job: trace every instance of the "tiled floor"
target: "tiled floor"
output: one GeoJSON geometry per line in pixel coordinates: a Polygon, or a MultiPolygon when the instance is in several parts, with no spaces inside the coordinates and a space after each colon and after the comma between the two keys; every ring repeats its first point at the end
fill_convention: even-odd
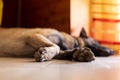
{"type": "Polygon", "coordinates": [[[120,56],[114,56],[110,57],[104,57],[96,58],[96,60],[92,62],[84,63],[80,62],[76,62],[60,60],[54,60],[46,62],[34,62],[34,59],[18,58],[0,58],[0,80],[120,80],[120,56]]]}

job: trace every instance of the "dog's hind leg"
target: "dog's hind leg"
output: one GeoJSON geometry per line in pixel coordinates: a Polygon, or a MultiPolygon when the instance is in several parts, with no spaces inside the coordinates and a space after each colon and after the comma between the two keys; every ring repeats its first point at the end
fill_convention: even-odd
{"type": "Polygon", "coordinates": [[[52,58],[58,54],[59,54],[60,49],[59,46],[53,43],[44,36],[40,34],[33,34],[35,35],[31,35],[29,36],[27,41],[30,46],[36,49],[35,54],[34,52],[34,56],[36,60],[37,61],[41,61],[39,62],[51,60],[52,58]]]}

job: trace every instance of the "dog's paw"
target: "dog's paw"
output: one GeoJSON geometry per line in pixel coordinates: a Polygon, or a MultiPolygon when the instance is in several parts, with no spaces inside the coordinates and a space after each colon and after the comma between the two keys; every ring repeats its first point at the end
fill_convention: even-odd
{"type": "Polygon", "coordinates": [[[46,47],[44,48],[39,48],[39,50],[35,52],[34,57],[37,62],[41,62],[50,60],[48,53],[49,53],[49,51],[46,47]]]}
{"type": "Polygon", "coordinates": [[[90,51],[92,50],[86,47],[82,47],[84,48],[78,48],[73,54],[73,60],[83,62],[89,62],[95,60],[95,57],[92,51],[90,51]]]}

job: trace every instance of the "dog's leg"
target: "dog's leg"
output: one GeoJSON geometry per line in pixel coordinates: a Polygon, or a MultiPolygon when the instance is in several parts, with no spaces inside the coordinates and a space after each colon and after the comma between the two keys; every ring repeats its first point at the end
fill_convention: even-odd
{"type": "Polygon", "coordinates": [[[59,46],[57,46],[57,45],[53,43],[45,37],[39,34],[34,34],[36,35],[29,36],[28,40],[27,40],[30,46],[31,46],[36,49],[36,51],[34,55],[34,56],[37,62],[38,61],[47,61],[53,59],[51,58],[64,59],[71,59],[77,61],[83,62],[88,61],[86,62],[94,60],[94,55],[91,51],[91,50],[85,47],[83,48],[77,48],[69,50],[61,51],[60,50],[59,46]]]}
{"type": "Polygon", "coordinates": [[[68,60],[72,60],[74,58],[72,56],[75,51],[78,49],[76,48],[73,49],[69,50],[71,49],[67,50],[63,51],[64,50],[60,50],[59,54],[54,57],[56,59],[68,60]]]}
{"type": "Polygon", "coordinates": [[[35,51],[34,56],[37,62],[38,61],[47,61],[52,59],[55,55],[59,54],[60,49],[59,46],[55,45],[57,44],[52,43],[52,42],[42,35],[38,34],[33,34],[35,35],[30,35],[27,41],[29,45],[36,49],[36,53],[35,51]]]}
{"type": "Polygon", "coordinates": [[[81,47],[83,48],[75,48],[70,50],[60,51],[60,53],[53,58],[61,59],[65,59],[66,61],[66,59],[71,60],[73,60],[81,62],[89,62],[94,60],[95,58],[94,54],[92,52],[89,48],[85,47],[81,47]]]}

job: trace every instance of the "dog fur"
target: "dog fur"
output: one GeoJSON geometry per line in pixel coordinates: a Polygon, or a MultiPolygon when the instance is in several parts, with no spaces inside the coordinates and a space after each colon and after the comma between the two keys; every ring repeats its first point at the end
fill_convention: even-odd
{"type": "MultiPolygon", "coordinates": [[[[80,36],[82,37],[74,37],[64,32],[60,32],[54,29],[48,28],[32,28],[28,29],[24,28],[11,28],[5,29],[7,28],[1,28],[0,31],[0,56],[3,57],[34,57],[36,61],[48,61],[54,58],[61,59],[73,60],[83,62],[93,61],[95,59],[95,55],[98,53],[92,53],[96,50],[97,52],[97,49],[94,50],[93,44],[93,42],[96,42],[95,44],[97,43],[97,47],[98,46],[101,46],[95,41],[97,40],[91,39],[93,38],[88,37],[84,29],[82,30],[80,36]],[[92,48],[93,50],[91,50],[92,48]]],[[[101,54],[103,55],[98,54],[100,55],[98,56],[108,56],[112,54],[113,54],[113,50],[112,52],[109,48],[110,52],[106,54],[108,55],[101,54]]],[[[104,49],[103,52],[104,54],[104,49]]]]}

